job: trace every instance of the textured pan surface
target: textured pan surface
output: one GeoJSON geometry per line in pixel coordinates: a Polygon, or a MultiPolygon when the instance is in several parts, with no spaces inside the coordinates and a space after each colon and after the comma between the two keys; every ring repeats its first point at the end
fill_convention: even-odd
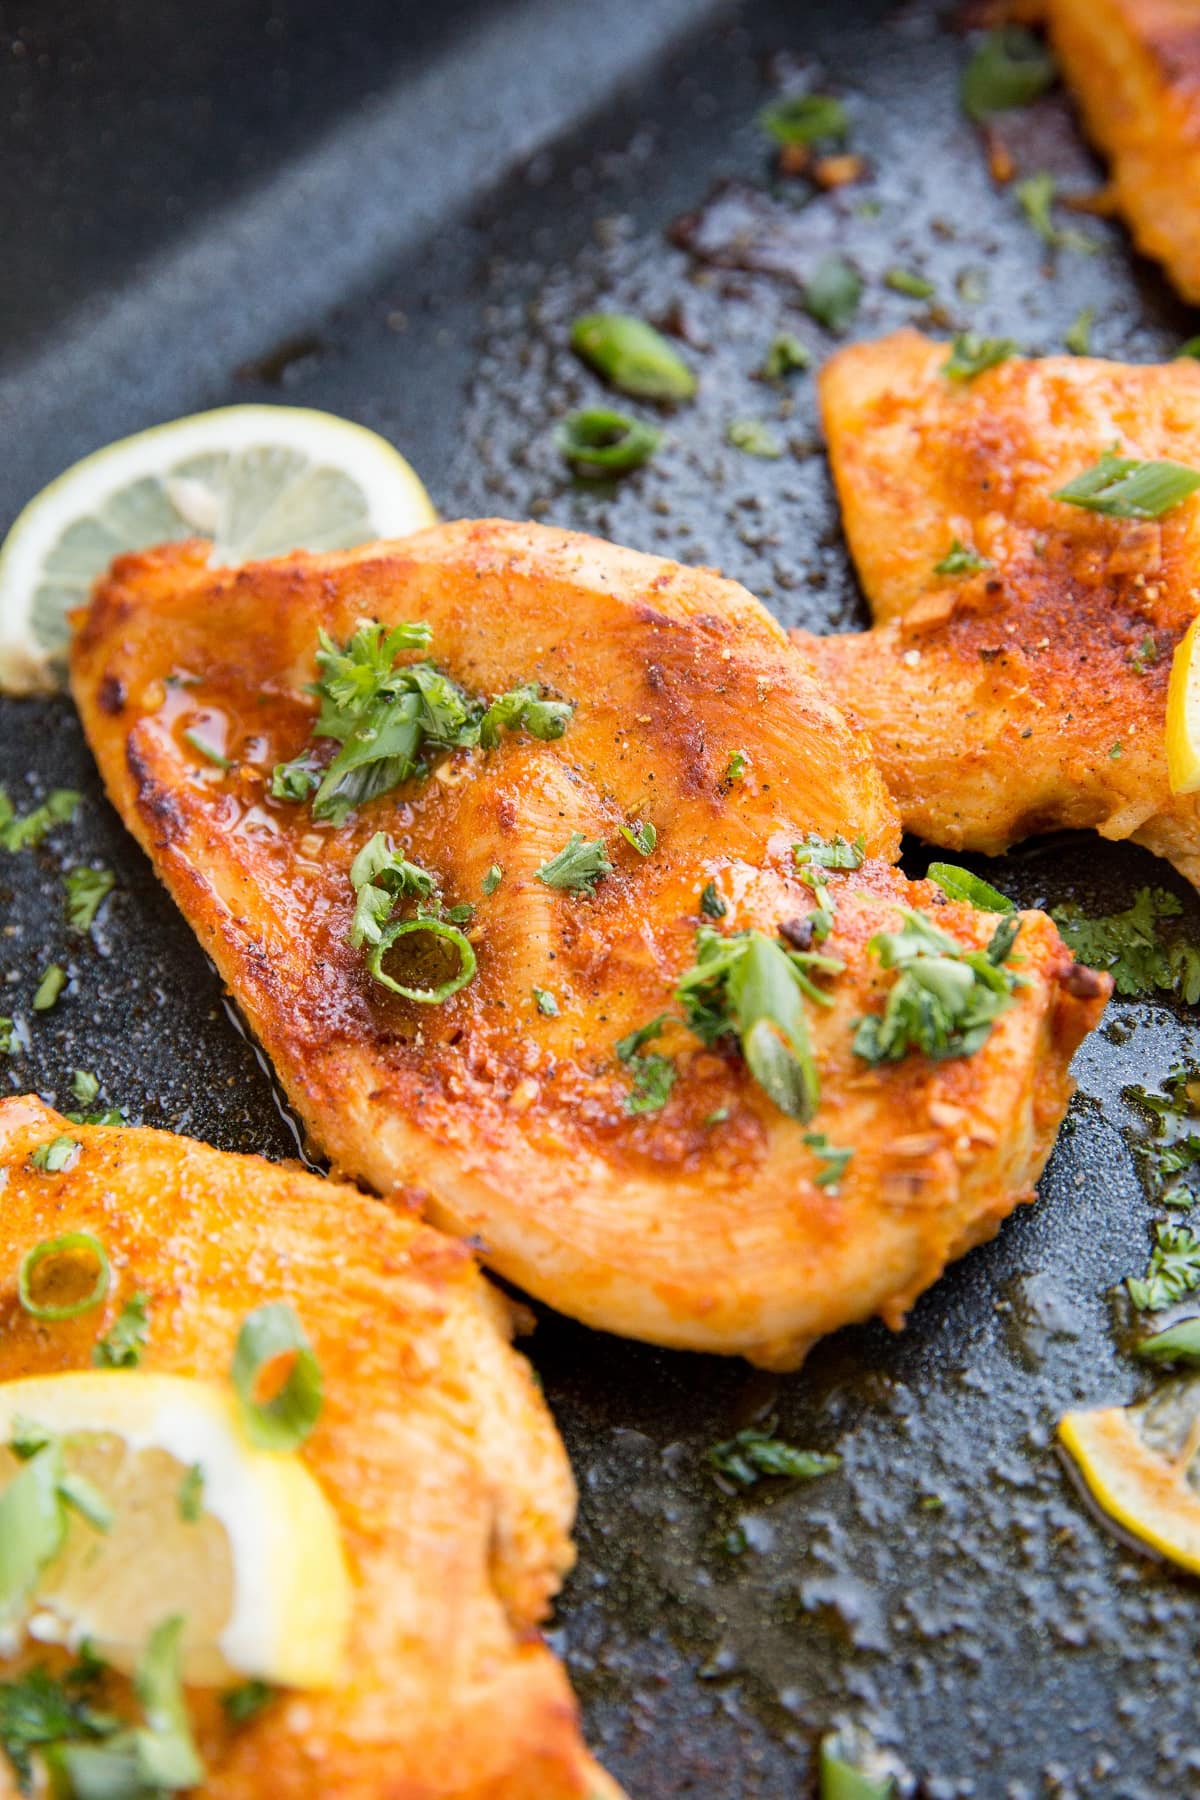
{"type": "MultiPolygon", "coordinates": [[[[119,431],[236,397],[328,406],[386,431],[413,455],[445,514],[531,514],[653,551],[720,565],[792,623],[823,631],[864,625],[816,435],[812,383],[798,377],[791,416],[751,373],[776,329],[794,330],[823,356],[833,344],[798,312],[795,272],[835,242],[869,278],[854,336],[926,321],[922,306],[880,285],[893,266],[933,278],[948,319],[1053,351],[1082,305],[1095,307],[1094,351],[1134,360],[1162,357],[1197,326],[1115,228],[1088,223],[1106,254],[1047,263],[1010,193],[995,190],[954,98],[963,45],[926,7],[747,5],[732,22],[710,12],[654,67],[507,176],[503,166],[565,60],[582,90],[600,46],[633,40],[649,9],[611,0],[573,9],[569,58],[535,7],[440,9],[427,43],[407,47],[396,7],[253,4],[179,18],[175,72],[164,12],[129,0],[114,34],[81,8],[35,8],[26,55],[0,54],[11,335],[0,369],[0,405],[21,427],[0,468],[0,524],[64,462],[119,431]],[[568,320],[609,299],[659,316],[677,302],[690,322],[702,391],[651,468],[614,493],[571,487],[551,442],[556,417],[602,391],[564,349],[568,320]],[[421,241],[411,218],[347,206],[312,223],[349,245],[326,279],[281,228],[294,158],[309,157],[328,205],[361,187],[363,143],[395,121],[433,69],[461,133],[444,167],[476,169],[479,200],[421,241]],[[753,115],[769,92],[769,58],[787,50],[848,96],[871,181],[801,213],[792,190],[774,201],[753,115]],[[523,30],[549,46],[481,127],[468,78],[483,32],[500,22],[517,71],[523,30]],[[767,417],[788,448],[776,462],[749,459],[723,442],[730,418],[767,417]],[[664,235],[724,178],[738,183],[693,228],[708,274],[664,235]],[[239,217],[260,232],[237,287],[219,255],[239,217]],[[987,298],[968,307],[957,290],[967,270],[986,273],[987,298]]],[[[938,1283],[899,1340],[874,1327],[823,1344],[803,1372],[772,1384],[731,1366],[619,1344],[545,1317],[530,1347],[571,1450],[581,1489],[580,1564],[557,1615],[592,1745],[634,1796],[803,1795],[813,1736],[833,1719],[858,1717],[899,1748],[933,1800],[1178,1799],[1199,1786],[1193,1689],[1198,1587],[1110,1541],[1067,1483],[1051,1445],[1063,1409],[1133,1396],[1140,1376],[1118,1349],[1109,1287],[1144,1262],[1151,1214],[1124,1131],[1135,1117],[1120,1093],[1198,1047],[1185,1010],[1121,1002],[1079,1060],[1080,1094],[1042,1186],[1042,1200],[938,1283]],[[704,1449],[768,1404],[794,1442],[844,1452],[843,1473],[805,1487],[726,1499],[703,1469],[704,1449]],[[722,1546],[740,1521],[749,1547],[734,1558],[722,1546]]],[[[91,1067],[134,1118],[279,1156],[295,1145],[193,939],[108,811],[66,703],[0,707],[0,773],[20,802],[55,781],[84,789],[85,815],[43,852],[0,862],[5,1012],[27,1011],[38,969],[66,951],[77,982],[0,1080],[65,1100],[72,1067],[91,1067]],[[120,878],[92,945],[69,941],[61,923],[58,867],[85,854],[104,858],[120,878]]],[[[1145,854],[1080,840],[1029,847],[987,871],[1020,901],[1124,906],[1146,879],[1184,890],[1145,854]]],[[[1087,187],[1097,175],[1059,95],[1004,127],[1023,164],[1087,187]]]]}

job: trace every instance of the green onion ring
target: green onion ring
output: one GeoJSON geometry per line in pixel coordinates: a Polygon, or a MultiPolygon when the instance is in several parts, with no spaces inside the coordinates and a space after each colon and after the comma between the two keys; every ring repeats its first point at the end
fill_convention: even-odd
{"type": "Polygon", "coordinates": [[[588,475],[621,474],[640,467],[653,455],[661,439],[661,433],[648,423],[612,409],[594,408],[573,413],[561,422],[556,431],[556,442],[565,460],[588,475]]]}
{"type": "Polygon", "coordinates": [[[367,959],[367,968],[375,980],[405,998],[427,1004],[440,1004],[465,986],[474,976],[477,966],[475,951],[466,936],[455,927],[442,920],[430,918],[419,918],[394,923],[387,928],[367,959]],[[403,985],[384,972],[382,965],[383,957],[401,937],[415,932],[424,932],[444,939],[457,949],[460,959],[460,968],[453,977],[433,988],[416,988],[403,985]]]}
{"type": "Polygon", "coordinates": [[[313,1431],[323,1406],[323,1380],[319,1364],[295,1310],[287,1302],[272,1302],[260,1306],[246,1316],[240,1330],[231,1366],[231,1379],[238,1398],[243,1425],[251,1441],[260,1448],[280,1452],[296,1451],[313,1431]],[[292,1351],[295,1358],[284,1385],[270,1400],[260,1401],[254,1396],[258,1377],[269,1362],[292,1351]]]}
{"type": "Polygon", "coordinates": [[[58,1321],[76,1317],[100,1305],[108,1292],[110,1280],[110,1266],[103,1245],[91,1233],[75,1232],[41,1242],[23,1255],[18,1272],[18,1295],[22,1308],[36,1319],[58,1321]],[[86,1252],[96,1260],[97,1270],[95,1285],[90,1293],[77,1301],[58,1306],[39,1303],[33,1297],[30,1286],[32,1276],[42,1263],[53,1257],[86,1252]]]}

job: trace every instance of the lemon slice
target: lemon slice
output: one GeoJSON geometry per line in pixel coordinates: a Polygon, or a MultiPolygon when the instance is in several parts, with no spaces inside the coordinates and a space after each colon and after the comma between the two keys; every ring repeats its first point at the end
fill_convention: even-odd
{"type": "Polygon", "coordinates": [[[1175,651],[1168,686],[1166,721],[1166,750],[1170,790],[1174,793],[1190,793],[1200,789],[1200,616],[1190,626],[1175,651]]]}
{"type": "Polygon", "coordinates": [[[45,1434],[60,1444],[68,1477],[82,1477],[110,1514],[104,1531],[72,1505],[65,1509],[67,1530],[59,1549],[41,1568],[17,1629],[34,1640],[78,1646],[86,1637],[113,1666],[131,1673],[164,1613],[183,1615],[183,1677],[195,1685],[224,1685],[248,1676],[294,1687],[325,1687],[341,1678],[350,1609],[350,1586],[335,1516],[316,1481],[296,1455],[259,1451],[245,1437],[232,1390],[191,1378],[127,1371],[86,1371],[0,1383],[0,1496],[31,1462],[21,1462],[9,1446],[14,1437],[45,1434]]]}
{"type": "Polygon", "coordinates": [[[1131,1407],[1068,1413],[1059,1423],[1059,1434],[1101,1509],[1123,1529],[1181,1567],[1200,1572],[1200,1381],[1181,1379],[1165,1383],[1145,1402],[1131,1407]]]}
{"type": "Polygon", "coordinates": [[[185,538],[210,538],[213,563],[225,564],[283,554],[295,549],[333,550],[379,538],[401,536],[436,522],[436,514],[415,471],[389,442],[361,426],[329,414],[300,408],[245,405],[185,417],[111,444],[75,464],[37,495],[20,514],[0,551],[0,689],[12,693],[51,691],[59,684],[56,668],[68,639],[67,612],[87,599],[92,584],[116,554],[185,538]]]}

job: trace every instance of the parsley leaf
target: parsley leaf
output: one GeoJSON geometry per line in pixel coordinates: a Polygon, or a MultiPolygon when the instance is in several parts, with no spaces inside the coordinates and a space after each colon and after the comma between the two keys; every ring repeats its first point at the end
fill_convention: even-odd
{"type": "Polygon", "coordinates": [[[861,834],[851,843],[838,834],[831,840],[824,840],[816,833],[809,833],[802,844],[793,844],[793,857],[797,866],[814,865],[833,871],[856,870],[862,865],[865,855],[865,839],[861,834]]]}
{"type": "Polygon", "coordinates": [[[1051,909],[1051,915],[1076,958],[1085,965],[1111,973],[1117,993],[1126,996],[1148,996],[1159,990],[1176,994],[1191,1006],[1200,1000],[1200,950],[1161,930],[1163,922],[1183,915],[1182,902],[1164,888],[1140,888],[1132,905],[1122,913],[1089,919],[1071,902],[1051,909]]]}
{"type": "Polygon", "coordinates": [[[1155,1227],[1155,1243],[1143,1278],[1128,1278],[1126,1286],[1133,1304],[1141,1311],[1161,1311],[1200,1286],[1200,1239],[1188,1225],[1161,1220],[1155,1227]]]}
{"type": "Polygon", "coordinates": [[[853,1041],[854,1053],[872,1065],[897,1061],[916,1050],[938,1060],[970,1056],[985,1042],[996,1019],[1012,1004],[1013,992],[1022,979],[1004,966],[1021,925],[1018,919],[1008,914],[999,921],[986,951],[968,951],[919,913],[907,910],[901,931],[878,933],[867,944],[884,968],[898,971],[881,1014],[869,1014],[858,1021],[853,1041]]]}
{"type": "Polygon", "coordinates": [[[492,864],[486,872],[481,881],[481,890],[486,897],[493,895],[499,886],[503,878],[503,870],[500,865],[492,864]]]}
{"type": "Polygon", "coordinates": [[[253,1679],[225,1692],[221,1697],[221,1704],[231,1723],[235,1725],[246,1725],[263,1710],[275,1697],[276,1690],[260,1679],[253,1679]]]}
{"type": "Polygon", "coordinates": [[[792,334],[782,333],[773,338],[766,353],[760,372],[762,379],[774,382],[781,381],[790,373],[807,369],[811,363],[811,353],[805,345],[792,334]]]}
{"type": "Polygon", "coordinates": [[[842,1458],[838,1455],[804,1450],[776,1437],[777,1423],[772,1419],[765,1427],[750,1426],[729,1439],[714,1445],[707,1453],[706,1460],[711,1468],[738,1487],[745,1489],[755,1486],[762,1477],[780,1477],[796,1480],[808,1480],[841,1468],[842,1458]]]}
{"type": "Polygon", "coordinates": [[[748,1070],[772,1101],[790,1116],[806,1122],[814,1115],[819,1099],[819,1076],[811,1047],[803,1005],[804,996],[826,1006],[833,1002],[815,983],[808,972],[838,974],[845,966],[836,958],[786,949],[778,940],[755,928],[725,936],[706,925],[696,931],[696,963],[681,975],[675,990],[690,1028],[709,1046],[728,1034],[738,1039],[748,1070]]]}
{"type": "Polygon", "coordinates": [[[312,792],[312,816],[340,824],[359,806],[415,776],[428,773],[428,754],[477,746],[494,748],[503,729],[523,730],[544,741],[562,736],[574,711],[568,703],[545,700],[537,683],[521,686],[489,703],[471,696],[429,660],[396,664],[399,654],[427,648],[431,630],[421,622],[406,622],[391,628],[365,620],[342,646],[322,630],[316,655],[319,676],[312,689],[322,703],[312,736],[335,740],[342,746],[323,770],[309,749],[290,762],[275,765],[270,788],[273,798],[300,802],[312,792]]]}
{"type": "Polygon", "coordinates": [[[540,987],[534,986],[531,991],[539,1014],[546,1017],[557,1017],[561,1012],[555,995],[551,992],[540,987]]]}
{"type": "Polygon", "coordinates": [[[80,933],[89,931],[104,901],[115,887],[116,877],[108,868],[93,868],[81,865],[70,869],[64,877],[66,896],[66,917],[69,928],[80,933]]]}
{"type": "Polygon", "coordinates": [[[625,1112],[630,1115],[639,1115],[660,1111],[666,1104],[674,1086],[678,1071],[671,1058],[656,1052],[645,1053],[645,1046],[660,1034],[672,1016],[665,1013],[619,1040],[615,1048],[619,1060],[629,1068],[633,1079],[633,1086],[625,1101],[625,1112]]]}
{"type": "Polygon", "coordinates": [[[573,832],[562,850],[535,871],[536,878],[551,888],[569,890],[594,895],[596,883],[613,870],[607,855],[604,840],[587,841],[581,832],[573,832]]]}
{"type": "Polygon", "coordinates": [[[838,333],[850,323],[858,309],[863,289],[863,282],[857,271],[840,255],[830,254],[821,258],[804,290],[803,303],[810,316],[830,331],[838,333]]]}
{"type": "Polygon", "coordinates": [[[60,1678],[52,1677],[43,1666],[31,1668],[15,1679],[0,1684],[0,1747],[13,1769],[21,1794],[33,1793],[34,1777],[32,1751],[65,1740],[99,1739],[117,1731],[117,1720],[94,1709],[88,1697],[104,1667],[93,1658],[83,1658],[60,1678]]]}
{"type": "Polygon", "coordinates": [[[834,1186],[839,1182],[853,1155],[853,1148],[840,1148],[832,1145],[826,1133],[810,1132],[804,1135],[804,1142],[824,1165],[813,1178],[817,1186],[834,1186]]]}
{"type": "Polygon", "coordinates": [[[715,919],[725,918],[729,908],[718,892],[714,883],[711,879],[703,889],[700,898],[699,909],[704,916],[715,919]]]}
{"type": "Polygon", "coordinates": [[[934,566],[934,574],[941,576],[951,576],[974,573],[992,567],[991,562],[971,548],[964,546],[958,538],[954,537],[951,541],[950,549],[934,566]]]}
{"type": "Polygon", "coordinates": [[[5,789],[0,786],[0,849],[13,853],[38,846],[57,825],[71,822],[83,796],[74,790],[54,789],[42,805],[23,817],[18,816],[5,789]]]}
{"type": "Polygon", "coordinates": [[[348,936],[351,947],[360,948],[365,944],[378,945],[396,900],[404,896],[414,896],[425,902],[436,892],[437,880],[432,873],[409,861],[397,850],[386,833],[377,832],[358,852],[351,866],[350,879],[356,895],[356,905],[348,936]]]}
{"type": "Polygon", "coordinates": [[[1049,49],[1037,38],[1020,26],[1007,26],[990,32],[975,52],[963,75],[960,92],[963,109],[974,122],[982,122],[995,112],[1025,107],[1052,87],[1057,75],[1056,61],[1049,49]]]}
{"type": "Polygon", "coordinates": [[[146,1295],[138,1290],[126,1301],[114,1323],[93,1347],[92,1362],[95,1367],[117,1369],[138,1367],[149,1333],[149,1315],[146,1295]]]}
{"type": "Polygon", "coordinates": [[[640,820],[632,825],[623,825],[619,827],[621,834],[631,846],[643,857],[649,856],[655,849],[657,842],[657,830],[653,823],[647,820],[640,820]]]}
{"type": "Polygon", "coordinates": [[[42,1172],[51,1173],[64,1172],[74,1167],[79,1158],[82,1147],[79,1141],[66,1134],[61,1134],[50,1140],[36,1146],[30,1153],[30,1164],[42,1172]]]}

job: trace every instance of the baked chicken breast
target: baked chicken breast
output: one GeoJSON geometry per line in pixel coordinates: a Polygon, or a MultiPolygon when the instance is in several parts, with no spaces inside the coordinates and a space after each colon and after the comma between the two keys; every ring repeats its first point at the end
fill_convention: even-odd
{"type": "MultiPolygon", "coordinates": [[[[234,1724],[212,1689],[189,1688],[186,1699],[207,1775],[198,1791],[210,1800],[313,1800],[469,1800],[619,1800],[618,1789],[585,1752],[567,1679],[536,1630],[570,1562],[574,1490],[564,1451],[526,1362],[512,1350],[509,1308],[461,1244],[348,1188],[250,1156],[234,1156],[155,1130],[76,1126],[31,1097],[0,1101],[0,1239],[0,1382],[92,1367],[95,1349],[133,1293],[144,1295],[148,1322],[140,1367],[114,1379],[136,1383],[144,1370],[225,1381],[243,1317],[268,1298],[292,1304],[323,1372],[324,1402],[316,1427],[299,1452],[337,1516],[352,1589],[345,1682],[326,1691],[283,1691],[248,1723],[234,1724]],[[90,1233],[106,1250],[112,1275],[104,1304],[67,1320],[32,1316],[17,1299],[17,1268],[30,1248],[71,1233],[90,1233]],[[80,1148],[67,1168],[36,1161],[39,1149],[65,1136],[80,1148]]],[[[6,1762],[0,1757],[0,1791],[16,1794],[6,1762]]]]}
{"type": "Polygon", "coordinates": [[[1195,0],[1045,0],[1049,34],[1067,80],[1076,95],[1088,135],[1111,163],[1111,191],[1140,251],[1162,263],[1179,292],[1190,302],[1200,303],[1200,13],[1195,0]]]}
{"type": "Polygon", "coordinates": [[[822,411],[848,541],[877,624],[871,632],[819,639],[793,634],[867,731],[906,826],[932,843],[998,853],[1023,836],[1055,828],[1086,828],[1147,846],[1200,885],[1200,796],[1171,794],[1165,748],[1167,684],[1174,650],[1200,607],[1200,501],[1194,495],[1157,519],[1111,517],[1056,499],[1054,493],[1115,448],[1124,457],[1200,465],[1200,364],[1185,359],[1165,366],[1127,366],[1086,358],[1009,359],[965,382],[946,378],[947,345],[904,331],[838,352],[822,372],[822,411]],[[957,572],[936,573],[945,558],[957,572]]]}
{"type": "Polygon", "coordinates": [[[549,528],[489,521],[446,525],[393,544],[212,571],[199,544],[119,559],[77,624],[73,689],[109,793],[235,994],[314,1138],[338,1167],[476,1244],[495,1269],[567,1314],[621,1334],[794,1366],[813,1337],[878,1312],[894,1323],[949,1259],[987,1235],[1033,1188],[1069,1096],[1068,1059],[1104,1004],[1104,983],[1078,970],[1044,915],[1021,921],[1019,983],[981,1031],[932,1049],[858,1055],[858,1020],[881,1012],[898,980],[867,942],[904,926],[906,908],[935,909],[957,956],[990,944],[997,921],[897,872],[898,824],[869,750],[752,596],[720,577],[549,528]],[[429,768],[345,809],[354,758],[397,743],[391,700],[357,738],[351,728],[361,658],[383,640],[363,619],[432,631],[416,683],[452,677],[460,696],[506,697],[461,744],[427,756],[429,768]],[[401,937],[374,944],[362,905],[366,870],[389,853],[401,937]],[[421,957],[387,961],[424,935],[421,957]],[[311,689],[321,639],[320,717],[311,689]]]}

